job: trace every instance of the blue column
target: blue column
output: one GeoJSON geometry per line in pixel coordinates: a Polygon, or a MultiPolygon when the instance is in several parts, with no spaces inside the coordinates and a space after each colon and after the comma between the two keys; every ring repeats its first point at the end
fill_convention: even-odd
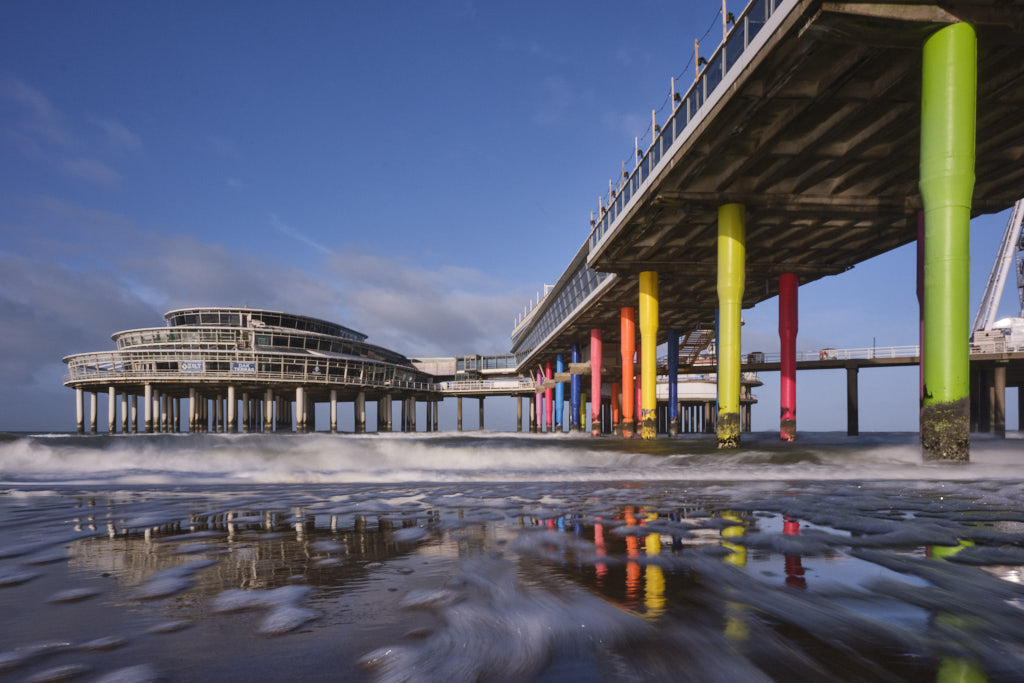
{"type": "MultiPolygon", "coordinates": [[[[564,393],[564,382],[557,382],[555,389],[554,421],[555,423],[554,430],[559,432],[563,431],[564,393]]],[[[555,373],[564,373],[564,362],[562,354],[556,355],[556,364],[555,373]]]]}
{"type": "Polygon", "coordinates": [[[679,350],[679,331],[670,328],[667,333],[668,378],[669,384],[668,397],[669,435],[677,435],[679,431],[678,398],[678,372],[679,350]]]}
{"type": "MultiPolygon", "coordinates": [[[[578,430],[580,427],[579,422],[581,395],[581,377],[576,374],[572,374],[570,382],[570,403],[571,407],[570,416],[570,430],[578,430]]],[[[580,352],[578,344],[572,344],[571,351],[571,363],[580,363],[580,352]]]]}

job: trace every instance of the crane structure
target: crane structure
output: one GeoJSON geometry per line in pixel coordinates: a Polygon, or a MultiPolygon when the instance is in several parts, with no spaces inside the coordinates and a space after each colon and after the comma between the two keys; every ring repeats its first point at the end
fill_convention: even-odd
{"type": "Polygon", "coordinates": [[[971,326],[971,341],[979,350],[1000,351],[1007,350],[1007,341],[1015,348],[1018,344],[1018,336],[1024,335],[1024,198],[1015,203],[1001,241],[982,299],[971,326]],[[1020,317],[996,321],[996,316],[1010,268],[1015,268],[1019,300],[1021,307],[1020,317]]]}

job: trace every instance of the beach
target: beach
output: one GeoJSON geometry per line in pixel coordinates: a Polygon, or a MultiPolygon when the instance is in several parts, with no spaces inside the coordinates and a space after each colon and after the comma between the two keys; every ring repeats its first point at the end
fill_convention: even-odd
{"type": "Polygon", "coordinates": [[[975,441],[969,466],[925,465],[913,434],[808,435],[796,444],[779,444],[771,434],[753,434],[738,453],[717,453],[712,435],[631,443],[610,437],[477,435],[169,435],[131,436],[4,435],[0,440],[0,610],[0,678],[15,680],[765,680],[775,679],[930,680],[954,674],[980,680],[1017,680],[1023,663],[1024,476],[1019,439],[975,441]]]}

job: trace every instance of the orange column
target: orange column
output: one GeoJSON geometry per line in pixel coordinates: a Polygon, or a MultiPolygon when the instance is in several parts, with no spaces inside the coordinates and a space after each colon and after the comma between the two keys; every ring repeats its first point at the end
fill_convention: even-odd
{"type": "Polygon", "coordinates": [[[636,337],[636,330],[635,309],[631,307],[622,307],[620,314],[621,342],[620,349],[622,364],[621,378],[622,390],[621,410],[622,416],[622,437],[627,438],[632,438],[635,430],[634,407],[635,394],[634,383],[634,361],[636,337]]]}

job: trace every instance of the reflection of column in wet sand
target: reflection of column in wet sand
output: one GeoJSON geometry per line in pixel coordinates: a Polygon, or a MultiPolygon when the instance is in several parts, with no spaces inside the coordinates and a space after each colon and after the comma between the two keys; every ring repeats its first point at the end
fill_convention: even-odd
{"type": "MultiPolygon", "coordinates": [[[[661,567],[651,563],[651,559],[660,555],[661,547],[660,535],[656,532],[645,536],[645,551],[648,561],[645,570],[645,596],[646,618],[653,621],[661,617],[665,610],[665,580],[661,567]]],[[[657,513],[651,513],[647,515],[647,521],[652,521],[658,518],[657,513]]]]}
{"type": "MultiPolygon", "coordinates": [[[[602,518],[598,516],[594,524],[594,536],[595,552],[598,557],[606,557],[606,551],[602,518]]],[[[604,578],[608,571],[606,563],[602,562],[596,562],[595,567],[596,579],[599,586],[603,586],[604,578]]]]}
{"type": "MultiPolygon", "coordinates": [[[[784,568],[786,576],[785,583],[788,586],[801,589],[806,589],[806,581],[800,555],[794,555],[784,554],[784,568]]],[[[799,534],[800,525],[798,521],[788,517],[784,517],[784,523],[783,534],[790,536],[795,536],[799,534]]]]}
{"type": "MultiPolygon", "coordinates": [[[[727,510],[720,513],[721,518],[738,523],[722,529],[721,534],[723,538],[722,546],[732,551],[729,555],[724,558],[725,562],[741,567],[746,565],[747,551],[745,546],[723,540],[729,538],[737,538],[743,536],[745,531],[740,514],[727,510]]],[[[745,641],[749,636],[749,630],[744,619],[744,605],[734,602],[726,602],[726,618],[725,635],[733,641],[745,641]]]]}
{"type": "MultiPolygon", "coordinates": [[[[640,565],[636,560],[639,556],[638,540],[634,534],[626,535],[627,560],[626,567],[626,589],[625,594],[627,606],[633,610],[639,602],[639,597],[641,589],[641,583],[640,578],[641,574],[640,565]]],[[[633,507],[627,506],[624,511],[624,518],[628,526],[637,526],[637,520],[633,513],[633,507]]]]}
{"type": "MultiPolygon", "coordinates": [[[[964,658],[945,657],[941,660],[936,681],[962,681],[968,683],[981,683],[988,680],[982,667],[972,660],[964,658]]],[[[958,540],[958,546],[926,546],[926,556],[934,559],[945,560],[956,555],[966,547],[973,546],[975,542],[968,540],[958,540]]],[[[960,618],[946,613],[935,613],[935,620],[940,623],[945,622],[954,627],[961,627],[960,618]]]]}

